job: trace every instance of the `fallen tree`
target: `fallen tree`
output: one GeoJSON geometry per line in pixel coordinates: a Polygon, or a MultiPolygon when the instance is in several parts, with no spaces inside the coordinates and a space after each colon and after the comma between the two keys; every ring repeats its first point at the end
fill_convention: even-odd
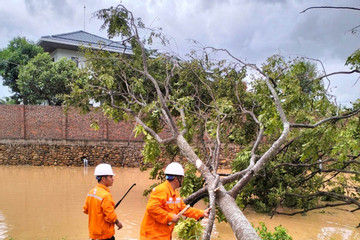
{"type": "MultiPolygon", "coordinates": [[[[195,51],[188,60],[173,55],[148,50],[144,45],[151,43],[157,38],[166,45],[166,38],[156,29],[146,29],[151,32],[149,39],[141,39],[139,31],[146,26],[121,4],[95,13],[98,18],[104,20],[103,28],[107,29],[109,37],[121,36],[125,45],[133,50],[133,55],[117,54],[87,50],[87,66],[72,85],[73,92],[66,100],[67,104],[79,107],[88,112],[90,100],[101,103],[101,107],[106,115],[116,120],[134,119],[137,124],[135,131],[143,134],[145,142],[143,154],[145,161],[155,163],[155,176],[162,167],[155,161],[160,154],[160,147],[163,146],[172,157],[180,156],[190,163],[201,175],[204,185],[191,175],[192,180],[185,179],[187,192],[196,191],[185,199],[189,201],[207,196],[212,209],[207,227],[204,233],[204,239],[210,239],[212,228],[216,215],[229,223],[237,239],[261,239],[240,209],[249,204],[257,204],[276,213],[276,206],[283,205],[311,209],[311,205],[307,205],[298,199],[312,199],[311,203],[315,204],[323,188],[322,184],[330,183],[330,179],[318,174],[320,167],[323,174],[336,170],[337,175],[342,172],[355,175],[354,181],[358,184],[359,160],[359,149],[358,138],[351,142],[340,143],[353,139],[355,135],[348,129],[359,128],[359,106],[354,105],[353,109],[339,109],[329,101],[323,82],[323,77],[317,71],[315,65],[305,59],[293,59],[287,62],[282,56],[273,56],[261,67],[246,62],[234,56],[225,49],[203,48],[200,53],[195,51]],[[232,163],[233,172],[225,176],[218,173],[220,156],[229,144],[237,145],[241,149],[232,163]],[[212,53],[226,53],[226,60],[214,60],[212,53]],[[344,134],[344,139],[336,139],[335,133],[344,134]],[[245,81],[246,77],[253,79],[249,86],[245,81]],[[216,214],[216,209],[221,210],[216,214]]],[[[326,196],[360,206],[357,193],[353,196],[346,196],[344,192],[326,196]]]]}

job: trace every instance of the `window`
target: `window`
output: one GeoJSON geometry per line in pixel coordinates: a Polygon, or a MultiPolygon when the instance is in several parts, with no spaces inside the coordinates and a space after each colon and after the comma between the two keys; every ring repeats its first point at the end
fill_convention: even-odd
{"type": "Polygon", "coordinates": [[[79,66],[79,58],[77,57],[71,57],[71,60],[75,62],[77,67],[79,66]]]}

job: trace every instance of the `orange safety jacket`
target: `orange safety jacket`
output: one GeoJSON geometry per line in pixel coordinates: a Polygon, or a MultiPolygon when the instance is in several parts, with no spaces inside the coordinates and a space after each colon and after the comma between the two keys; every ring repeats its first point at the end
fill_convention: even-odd
{"type": "MultiPolygon", "coordinates": [[[[149,240],[153,239],[162,240],[170,240],[172,237],[172,233],[175,224],[167,225],[171,221],[174,214],[178,214],[181,210],[185,208],[186,206],[180,196],[179,192],[173,189],[170,182],[166,181],[153,189],[150,198],[146,207],[146,211],[141,225],[140,234],[140,240],[149,240]]],[[[193,218],[198,219],[204,215],[204,212],[205,211],[193,208],[189,208],[184,214],[184,216],[193,218]]]]}
{"type": "Polygon", "coordinates": [[[88,221],[89,235],[91,239],[107,239],[112,237],[115,233],[114,224],[117,219],[117,216],[114,211],[114,207],[115,203],[109,190],[106,186],[101,184],[97,184],[97,186],[90,191],[87,195],[83,208],[83,212],[89,215],[88,221]]]}

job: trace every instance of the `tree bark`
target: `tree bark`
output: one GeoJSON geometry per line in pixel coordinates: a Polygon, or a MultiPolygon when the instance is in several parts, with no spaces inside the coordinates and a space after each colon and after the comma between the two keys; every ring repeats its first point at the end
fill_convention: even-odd
{"type": "Polygon", "coordinates": [[[257,234],[255,230],[242,212],[237,205],[234,198],[228,194],[224,192],[226,190],[221,186],[222,190],[218,195],[218,204],[224,215],[231,227],[237,240],[262,240],[257,234]]]}
{"type": "MultiPolygon", "coordinates": [[[[237,240],[261,240],[257,234],[255,230],[245,216],[241,211],[237,205],[235,199],[229,195],[224,187],[219,182],[220,190],[216,195],[217,203],[220,208],[223,212],[225,217],[229,223],[234,233],[237,240]]],[[[177,144],[183,154],[189,162],[193,163],[205,179],[207,185],[212,186],[216,178],[211,174],[209,170],[206,166],[198,157],[183,136],[179,135],[177,138],[177,144]]]]}

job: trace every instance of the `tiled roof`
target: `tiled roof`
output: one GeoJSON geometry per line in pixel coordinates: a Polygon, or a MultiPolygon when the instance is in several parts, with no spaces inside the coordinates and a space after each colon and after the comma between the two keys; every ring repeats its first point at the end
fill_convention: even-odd
{"type": "Polygon", "coordinates": [[[73,32],[61,34],[46,36],[41,37],[37,44],[43,46],[47,42],[60,44],[65,45],[69,45],[78,47],[81,46],[90,46],[93,48],[99,48],[101,45],[101,49],[109,51],[130,53],[131,51],[130,47],[125,48],[125,46],[119,42],[114,41],[83,31],[77,31],[73,32]]]}

